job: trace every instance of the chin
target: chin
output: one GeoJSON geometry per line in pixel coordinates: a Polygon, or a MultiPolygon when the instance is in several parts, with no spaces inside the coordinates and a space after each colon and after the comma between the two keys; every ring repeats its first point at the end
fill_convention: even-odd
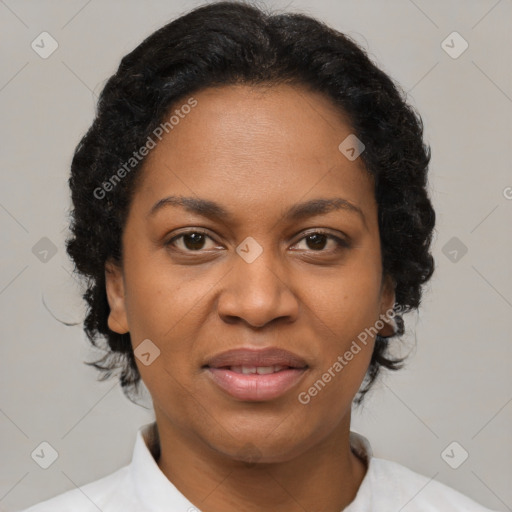
{"type": "Polygon", "coordinates": [[[240,432],[235,436],[225,436],[220,444],[218,438],[214,441],[207,442],[211,448],[220,454],[234,461],[238,461],[251,466],[259,464],[270,464],[288,462],[301,455],[311,447],[315,445],[318,440],[313,438],[307,439],[290,439],[291,430],[288,430],[281,435],[270,438],[267,433],[256,432],[240,432]]]}

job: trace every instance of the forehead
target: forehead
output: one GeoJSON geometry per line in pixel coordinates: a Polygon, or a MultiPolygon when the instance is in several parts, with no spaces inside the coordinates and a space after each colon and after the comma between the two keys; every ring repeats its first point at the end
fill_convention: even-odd
{"type": "Polygon", "coordinates": [[[373,198],[373,182],[360,158],[350,162],[339,150],[340,143],[353,133],[347,118],[327,97],[298,86],[285,85],[273,86],[232,85],[206,89],[193,95],[196,104],[193,109],[180,109],[191,98],[185,98],[173,106],[169,116],[175,115],[173,128],[166,133],[146,158],[140,188],[140,196],[147,201],[162,199],[164,193],[215,198],[239,203],[243,207],[257,207],[289,197],[296,200],[323,195],[342,195],[358,205],[373,198]]]}
{"type": "MultiPolygon", "coordinates": [[[[188,159],[201,158],[206,154],[233,159],[265,154],[269,152],[276,156],[284,155],[298,159],[328,159],[338,155],[338,144],[353,132],[347,116],[325,96],[296,85],[257,86],[231,85],[206,89],[194,95],[197,104],[188,114],[173,118],[178,122],[161,142],[159,150],[153,152],[153,157],[158,155],[166,148],[175,151],[181,149],[192,150],[192,154],[187,154],[188,159]]],[[[171,108],[170,114],[180,111],[188,99],[184,98],[171,108]]]]}

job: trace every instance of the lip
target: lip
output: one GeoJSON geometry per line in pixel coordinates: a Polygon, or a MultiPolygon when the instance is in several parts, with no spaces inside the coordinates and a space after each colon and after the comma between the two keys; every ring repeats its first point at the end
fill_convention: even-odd
{"type": "Polygon", "coordinates": [[[284,349],[273,348],[265,349],[236,349],[227,351],[214,356],[203,367],[214,384],[233,398],[242,401],[268,401],[276,399],[285,394],[301,381],[308,368],[307,364],[304,359],[295,354],[284,349]],[[230,367],[253,366],[257,367],[278,366],[288,367],[274,373],[266,374],[244,374],[233,371],[230,367]]]}
{"type": "Polygon", "coordinates": [[[219,368],[231,366],[275,366],[273,365],[287,366],[293,368],[303,368],[307,367],[306,361],[299,356],[287,350],[272,347],[264,349],[254,349],[242,348],[229,350],[218,354],[209,359],[205,365],[211,368],[219,368]]]}

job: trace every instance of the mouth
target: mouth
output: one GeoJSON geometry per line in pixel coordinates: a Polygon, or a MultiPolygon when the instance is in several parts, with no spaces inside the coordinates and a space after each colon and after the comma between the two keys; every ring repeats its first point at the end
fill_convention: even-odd
{"type": "Polygon", "coordinates": [[[222,367],[221,369],[232,371],[232,372],[245,375],[252,375],[256,374],[261,375],[266,375],[276,373],[284,370],[295,369],[288,366],[277,365],[265,366],[249,366],[246,365],[242,366],[230,366],[222,367]]]}
{"type": "Polygon", "coordinates": [[[287,350],[271,348],[261,350],[241,349],[231,350],[220,354],[210,359],[207,364],[203,366],[214,385],[229,396],[240,401],[268,401],[281,397],[297,385],[302,379],[309,367],[303,359],[287,350]]]}

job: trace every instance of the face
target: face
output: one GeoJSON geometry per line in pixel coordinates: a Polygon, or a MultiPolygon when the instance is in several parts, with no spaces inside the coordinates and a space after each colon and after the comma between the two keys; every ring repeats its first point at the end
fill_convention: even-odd
{"type": "Polygon", "coordinates": [[[349,426],[351,404],[368,368],[374,344],[374,331],[354,350],[354,341],[394,304],[394,293],[387,279],[383,278],[374,185],[360,158],[349,160],[337,147],[353,131],[337,109],[322,95],[293,86],[253,87],[238,85],[207,89],[193,96],[198,104],[174,126],[148,155],[128,216],[122,240],[124,257],[122,267],[106,264],[107,292],[110,306],[109,327],[118,333],[130,332],[133,348],[147,355],[136,361],[143,380],[152,396],[159,428],[204,449],[239,460],[244,459],[248,446],[255,448],[261,461],[284,461],[306,452],[349,426]]]}

